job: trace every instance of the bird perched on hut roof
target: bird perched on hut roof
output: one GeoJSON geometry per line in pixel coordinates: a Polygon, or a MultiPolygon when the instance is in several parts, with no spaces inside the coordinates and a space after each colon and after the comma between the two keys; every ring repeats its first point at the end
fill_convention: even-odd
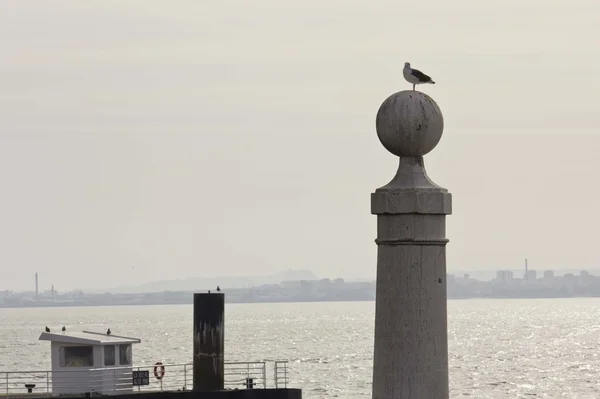
{"type": "Polygon", "coordinates": [[[64,325],[62,328],[62,332],[65,332],[66,331],[66,327],[64,325]]]}
{"type": "Polygon", "coordinates": [[[413,85],[413,92],[417,84],[435,84],[431,77],[416,69],[411,68],[410,62],[405,62],[403,71],[403,75],[406,80],[413,85]]]}
{"type": "Polygon", "coordinates": [[[220,286],[219,287],[218,285],[216,290],[219,292],[221,291],[220,286]]]}
{"type": "Polygon", "coordinates": [[[50,332],[49,326],[48,328],[46,325],[45,330],[45,332],[50,332]]]}
{"type": "Polygon", "coordinates": [[[106,335],[111,335],[111,331],[109,327],[106,332],[106,335]]]}

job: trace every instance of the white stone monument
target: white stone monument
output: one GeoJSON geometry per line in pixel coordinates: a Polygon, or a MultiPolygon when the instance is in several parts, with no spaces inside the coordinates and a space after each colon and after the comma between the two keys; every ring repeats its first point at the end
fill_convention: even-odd
{"type": "Polygon", "coordinates": [[[426,94],[416,91],[402,91],[392,95],[383,102],[377,114],[376,125],[378,137],[385,148],[400,158],[398,171],[390,183],[376,190],[371,196],[371,213],[377,215],[377,242],[378,247],[373,385],[373,399],[449,399],[447,324],[446,255],[445,219],[451,212],[451,193],[431,181],[424,168],[423,156],[431,151],[441,139],[443,130],[443,116],[437,104],[426,94]]]}

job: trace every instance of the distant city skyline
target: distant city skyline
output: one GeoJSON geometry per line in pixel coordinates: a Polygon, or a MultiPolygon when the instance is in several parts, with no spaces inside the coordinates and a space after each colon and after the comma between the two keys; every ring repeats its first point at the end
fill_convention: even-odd
{"type": "MultiPolygon", "coordinates": [[[[271,279],[275,276],[290,273],[306,273],[312,276],[307,279],[331,279],[342,278],[351,281],[374,281],[377,276],[362,276],[358,277],[338,275],[334,276],[320,276],[309,269],[287,270],[279,271],[269,275],[243,276],[217,276],[191,277],[174,279],[141,281],[141,279],[126,282],[126,284],[100,287],[96,286],[77,286],[73,287],[57,286],[62,292],[81,290],[91,292],[102,292],[106,291],[117,292],[126,292],[118,287],[134,287],[136,282],[140,286],[148,286],[181,282],[186,281],[190,282],[208,280],[214,281],[213,285],[223,281],[240,280],[233,287],[251,285],[253,280],[257,285],[262,281],[271,279]]],[[[484,281],[489,281],[495,278],[499,272],[505,271],[514,273],[515,277],[525,274],[524,262],[521,267],[517,266],[502,268],[496,270],[476,269],[459,269],[446,271],[450,275],[461,276],[467,274],[474,278],[484,281]]],[[[40,292],[50,292],[55,285],[51,274],[45,273],[34,273],[29,280],[30,285],[24,284],[13,287],[0,285],[0,291],[35,291],[38,287],[40,292]]],[[[558,276],[570,273],[578,274],[582,271],[600,275],[600,268],[570,268],[554,269],[535,267],[531,266],[530,269],[542,273],[550,269],[558,276]]]]}
{"type": "MultiPolygon", "coordinates": [[[[80,287],[72,288],[56,287],[51,283],[47,286],[38,284],[39,273],[34,274],[31,287],[23,289],[15,289],[8,287],[0,288],[0,292],[6,291],[23,292],[35,292],[39,288],[39,293],[46,293],[54,291],[61,292],[84,291],[94,293],[108,292],[119,293],[152,292],[167,290],[179,291],[194,290],[198,288],[206,288],[219,285],[231,288],[245,288],[270,283],[277,284],[283,281],[317,280],[326,279],[332,280],[341,279],[348,281],[376,281],[375,276],[369,277],[349,278],[345,276],[319,276],[309,269],[302,269],[298,270],[286,270],[270,275],[258,276],[241,276],[233,277],[229,276],[207,277],[193,277],[185,279],[161,280],[141,282],[137,285],[133,284],[95,288],[88,288],[80,287]]],[[[510,273],[511,278],[518,279],[525,278],[526,271],[525,266],[513,269],[505,268],[497,270],[457,270],[453,272],[448,271],[447,275],[461,278],[465,276],[482,281],[491,281],[499,278],[500,274],[510,273]]],[[[560,277],[569,274],[580,275],[581,273],[600,276],[600,269],[538,269],[530,267],[529,274],[533,276],[540,276],[550,272],[554,276],[560,277]]]]}
{"type": "MultiPolygon", "coordinates": [[[[579,276],[569,272],[561,276],[555,270],[546,270],[539,274],[533,268],[524,275],[518,276],[507,270],[498,270],[494,279],[486,281],[479,280],[468,274],[458,276],[451,274],[447,275],[447,299],[496,298],[514,299],[519,298],[551,298],[600,297],[600,277],[587,271],[580,271],[579,276]]],[[[186,286],[146,286],[123,288],[118,292],[86,292],[82,290],[63,292],[52,290],[39,293],[29,291],[23,292],[0,291],[0,308],[98,306],[165,305],[192,303],[192,293],[215,289],[214,281],[205,281],[186,286]]],[[[342,278],[330,279],[320,279],[308,272],[292,273],[283,277],[305,277],[299,280],[285,280],[266,283],[262,282],[245,286],[232,286],[230,281],[223,281],[223,285],[218,285],[220,291],[225,293],[227,303],[302,302],[360,301],[374,301],[376,294],[376,284],[375,280],[363,281],[349,281],[342,278]]]]}

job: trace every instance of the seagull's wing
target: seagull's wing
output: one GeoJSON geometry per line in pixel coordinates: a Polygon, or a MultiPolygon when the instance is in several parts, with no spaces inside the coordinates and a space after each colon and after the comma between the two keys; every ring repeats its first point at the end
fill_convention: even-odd
{"type": "Polygon", "coordinates": [[[420,81],[425,82],[432,80],[429,76],[416,69],[412,69],[412,75],[419,79],[420,81]]]}

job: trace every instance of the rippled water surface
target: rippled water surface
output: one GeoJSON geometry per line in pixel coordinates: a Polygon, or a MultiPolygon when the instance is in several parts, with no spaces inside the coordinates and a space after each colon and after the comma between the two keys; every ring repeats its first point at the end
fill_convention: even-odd
{"type": "MultiPolygon", "coordinates": [[[[449,352],[451,396],[478,398],[600,398],[600,299],[529,299],[525,300],[463,300],[449,301],[449,352]]],[[[303,388],[305,398],[369,398],[370,390],[373,344],[374,302],[347,302],[341,303],[258,304],[232,304],[226,306],[226,361],[253,361],[279,359],[289,359],[292,386],[303,388]]],[[[104,330],[110,326],[114,334],[140,337],[143,343],[134,347],[134,363],[141,364],[191,362],[192,305],[172,305],[168,306],[151,306],[26,309],[0,309],[0,371],[50,368],[49,343],[36,340],[45,325],[58,329],[64,325],[71,330],[104,330]]]]}

